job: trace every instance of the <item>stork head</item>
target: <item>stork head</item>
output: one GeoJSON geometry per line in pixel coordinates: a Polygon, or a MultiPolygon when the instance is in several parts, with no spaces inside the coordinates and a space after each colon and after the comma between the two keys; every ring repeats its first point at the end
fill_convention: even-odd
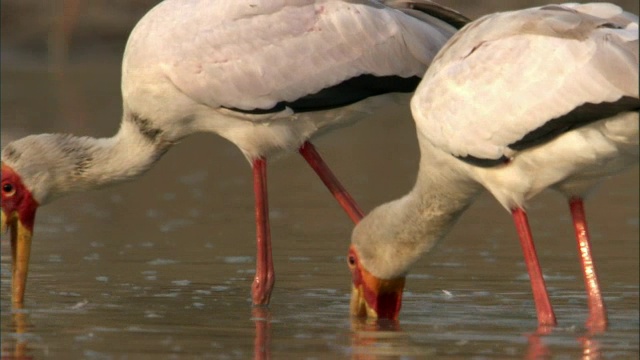
{"type": "Polygon", "coordinates": [[[55,140],[61,135],[42,134],[28,136],[10,143],[3,148],[1,158],[1,201],[2,213],[1,226],[3,235],[9,229],[11,233],[12,261],[12,303],[18,306],[23,303],[35,217],[37,208],[49,199],[54,187],[51,174],[67,171],[60,165],[62,156],[55,140]]]}
{"type": "Polygon", "coordinates": [[[17,306],[21,306],[23,302],[29,263],[29,259],[31,246],[31,241],[36,211],[38,204],[18,173],[3,161],[1,165],[1,227],[3,235],[9,229],[11,233],[12,261],[12,303],[17,306]]]}
{"type": "Polygon", "coordinates": [[[417,212],[405,211],[415,205],[412,197],[406,196],[381,205],[375,208],[359,221],[352,232],[351,243],[347,257],[348,265],[352,275],[352,293],[350,311],[353,316],[380,319],[397,320],[400,312],[403,291],[406,276],[410,268],[427,249],[434,239],[423,229],[423,222],[421,216],[412,216],[417,212]]]}
{"type": "Polygon", "coordinates": [[[348,263],[352,276],[352,294],[351,298],[350,309],[352,316],[369,318],[397,320],[401,308],[402,296],[405,281],[405,277],[401,276],[389,279],[383,279],[373,274],[365,268],[362,262],[355,246],[351,244],[347,258],[348,263]]]}

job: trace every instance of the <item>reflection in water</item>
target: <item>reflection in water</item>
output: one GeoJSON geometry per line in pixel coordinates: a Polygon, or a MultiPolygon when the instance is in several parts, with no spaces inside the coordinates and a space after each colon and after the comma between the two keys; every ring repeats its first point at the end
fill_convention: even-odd
{"type": "Polygon", "coordinates": [[[11,339],[7,341],[6,337],[6,333],[2,337],[3,342],[2,347],[2,359],[33,359],[33,357],[29,355],[30,350],[28,346],[28,332],[32,327],[29,321],[28,312],[19,309],[13,311],[11,327],[15,332],[15,338],[11,339]]]}
{"type": "Polygon", "coordinates": [[[591,360],[600,359],[601,357],[600,345],[597,339],[593,339],[596,334],[592,333],[586,335],[577,339],[582,345],[583,350],[582,355],[582,360],[591,360]]]}
{"type": "MultiPolygon", "coordinates": [[[[451,343],[443,342],[444,348],[451,347],[443,351],[443,346],[426,347],[418,342],[418,338],[422,335],[403,331],[397,321],[379,321],[368,319],[352,318],[351,326],[352,330],[351,343],[352,359],[365,360],[394,357],[403,358],[408,356],[420,358],[452,355],[461,356],[470,355],[461,347],[469,344],[465,341],[451,343]],[[459,351],[450,352],[454,347],[460,347],[459,351]]],[[[603,334],[589,330],[583,335],[573,335],[571,329],[569,334],[562,334],[562,330],[552,326],[540,326],[532,333],[514,337],[515,343],[520,339],[526,339],[526,348],[522,349],[522,358],[527,360],[548,359],[557,354],[551,348],[547,341],[556,342],[561,338],[573,339],[581,347],[581,351],[575,354],[575,358],[583,360],[593,360],[602,358],[600,343],[594,337],[603,334]]],[[[503,349],[499,346],[495,353],[489,352],[485,354],[498,355],[503,349]]],[[[443,340],[434,339],[435,343],[443,340]]],[[[510,353],[514,356],[518,353],[510,353]]]]}
{"type": "MultiPolygon", "coordinates": [[[[464,349],[468,344],[458,341],[451,343],[441,338],[427,344],[421,343],[420,337],[425,335],[401,329],[399,321],[378,321],[367,319],[351,318],[350,322],[351,330],[350,343],[347,351],[351,359],[364,360],[399,358],[426,358],[450,355],[464,357],[471,354],[464,349]],[[460,347],[458,352],[450,353],[451,348],[460,347]]],[[[593,360],[605,357],[601,350],[601,345],[595,337],[602,334],[587,330],[586,335],[574,334],[573,330],[548,327],[541,327],[529,334],[525,334],[521,337],[516,335],[513,341],[517,343],[517,339],[526,339],[526,348],[522,348],[522,358],[527,360],[546,359],[559,354],[551,348],[564,338],[571,339],[582,348],[572,358],[584,360],[593,360]]],[[[34,349],[29,346],[29,340],[33,338],[34,326],[29,313],[19,309],[12,314],[11,326],[6,325],[3,329],[2,359],[34,359],[34,349]]],[[[253,307],[251,319],[255,324],[254,343],[254,359],[259,360],[271,359],[272,315],[267,307],[253,307]]],[[[484,353],[488,356],[492,354],[499,357],[501,350],[495,349],[497,352],[484,353]]],[[[518,358],[517,353],[510,353],[514,358],[518,358]]],[[[171,333],[175,335],[179,334],[180,330],[171,333]]],[[[501,344],[491,341],[495,345],[501,344]]],[[[194,335],[195,339],[200,335],[194,335]]]]}
{"type": "Polygon", "coordinates": [[[269,308],[262,306],[254,306],[252,310],[252,319],[255,323],[254,355],[254,359],[259,360],[271,359],[270,349],[271,321],[269,308]]]}
{"type": "Polygon", "coordinates": [[[544,326],[540,325],[534,333],[527,335],[528,343],[527,353],[526,354],[525,359],[530,360],[548,358],[551,356],[551,352],[547,345],[544,342],[543,337],[552,333],[554,326],[544,326]]]}
{"type": "Polygon", "coordinates": [[[413,344],[409,334],[402,331],[398,321],[390,320],[377,320],[352,317],[351,321],[352,335],[351,337],[352,359],[363,360],[370,360],[382,358],[387,358],[390,356],[415,356],[422,357],[433,354],[435,352],[413,344]]]}
{"type": "MultiPolygon", "coordinates": [[[[548,346],[545,343],[543,338],[551,335],[554,330],[554,327],[546,326],[541,326],[533,333],[527,335],[528,341],[528,346],[527,353],[525,357],[527,360],[544,359],[552,357],[552,352],[548,346]]],[[[587,328],[587,333],[577,337],[577,341],[581,346],[582,349],[580,359],[583,360],[593,360],[601,358],[600,344],[594,337],[604,333],[604,330],[595,331],[587,328]]]]}

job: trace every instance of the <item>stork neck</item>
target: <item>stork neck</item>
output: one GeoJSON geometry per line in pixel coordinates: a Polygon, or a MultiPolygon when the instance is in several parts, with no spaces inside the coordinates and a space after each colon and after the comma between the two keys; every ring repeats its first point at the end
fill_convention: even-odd
{"type": "Polygon", "coordinates": [[[481,190],[480,185],[470,179],[449,162],[460,161],[431,147],[427,148],[421,144],[421,163],[415,186],[408,194],[401,198],[382,205],[373,210],[354,230],[352,241],[359,254],[360,261],[372,274],[381,278],[389,279],[404,275],[412,264],[446,235],[451,228],[481,190]]]}
{"type": "Polygon", "coordinates": [[[125,114],[119,130],[113,137],[105,138],[78,137],[67,135],[60,135],[57,151],[61,153],[59,163],[51,174],[52,188],[47,197],[47,201],[65,193],[92,189],[102,187],[136,178],[148,170],[168,149],[173,142],[166,139],[162,130],[152,127],[150,122],[131,114],[125,114]]]}
{"type": "Polygon", "coordinates": [[[122,122],[118,133],[107,142],[111,146],[98,147],[94,155],[102,161],[99,166],[97,162],[89,174],[103,186],[113,182],[118,182],[136,178],[148,170],[168,149],[172,143],[162,137],[162,131],[158,129],[153,129],[146,123],[140,123],[140,119],[136,117],[131,119],[132,115],[128,115],[122,122]]]}

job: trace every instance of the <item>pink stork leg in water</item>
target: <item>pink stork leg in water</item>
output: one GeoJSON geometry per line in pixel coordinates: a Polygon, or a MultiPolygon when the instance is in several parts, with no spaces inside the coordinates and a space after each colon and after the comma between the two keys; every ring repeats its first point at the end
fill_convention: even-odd
{"type": "Polygon", "coordinates": [[[591,247],[584,208],[582,199],[577,197],[569,199],[569,204],[572,216],[582,268],[584,280],[588,298],[589,316],[587,322],[587,327],[594,331],[602,331],[606,329],[607,323],[606,309],[602,297],[598,279],[597,278],[595,266],[591,253],[591,247]]]}
{"type": "Polygon", "coordinates": [[[254,305],[265,305],[269,303],[271,293],[275,280],[274,267],[273,267],[268,206],[267,174],[266,169],[266,160],[263,156],[253,161],[253,175],[255,199],[256,235],[257,250],[256,259],[256,272],[252,288],[252,297],[254,305]]]}
{"type": "MultiPolygon", "coordinates": [[[[266,160],[263,156],[252,162],[255,199],[256,232],[257,238],[256,272],[252,288],[252,297],[254,305],[265,305],[269,303],[270,297],[275,281],[275,275],[273,263],[269,219],[266,160]]],[[[364,215],[360,208],[330,169],[310,142],[306,141],[299,149],[300,153],[320,178],[353,222],[357,223],[364,215]]]]}
{"type": "MultiPolygon", "coordinates": [[[[580,256],[582,270],[588,298],[589,316],[586,323],[588,328],[593,331],[604,331],[607,326],[606,308],[603,301],[596,270],[591,252],[591,248],[583,202],[582,198],[574,197],[569,200],[569,204],[576,236],[578,249],[580,256]]],[[[516,208],[512,212],[523,250],[525,260],[531,283],[539,324],[552,326],[556,324],[556,318],[551,305],[543,276],[541,271],[526,214],[522,209],[516,208]]]]}
{"type": "Polygon", "coordinates": [[[546,286],[539,263],[526,213],[522,208],[514,208],[512,213],[523,251],[525,262],[529,276],[538,319],[538,323],[542,326],[555,326],[557,322],[549,297],[546,286]]]}

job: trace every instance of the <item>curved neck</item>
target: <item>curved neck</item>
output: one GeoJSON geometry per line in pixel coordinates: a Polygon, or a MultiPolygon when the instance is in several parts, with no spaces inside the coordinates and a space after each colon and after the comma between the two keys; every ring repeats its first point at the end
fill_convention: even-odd
{"type": "Polygon", "coordinates": [[[354,230],[352,241],[364,266],[374,275],[384,279],[389,279],[404,275],[412,264],[446,235],[451,228],[481,190],[481,186],[460,171],[454,162],[460,161],[449,155],[441,152],[424,141],[421,141],[421,159],[419,171],[415,186],[408,194],[401,198],[382,205],[373,210],[354,230]]]}
{"type": "Polygon", "coordinates": [[[117,134],[109,138],[78,137],[67,135],[57,135],[55,152],[59,152],[63,155],[58,157],[59,161],[51,175],[52,185],[50,192],[54,197],[70,192],[94,189],[133,179],[147,171],[169,148],[172,142],[164,137],[164,132],[160,129],[152,128],[149,121],[131,114],[125,113],[120,128],[117,134]]]}

